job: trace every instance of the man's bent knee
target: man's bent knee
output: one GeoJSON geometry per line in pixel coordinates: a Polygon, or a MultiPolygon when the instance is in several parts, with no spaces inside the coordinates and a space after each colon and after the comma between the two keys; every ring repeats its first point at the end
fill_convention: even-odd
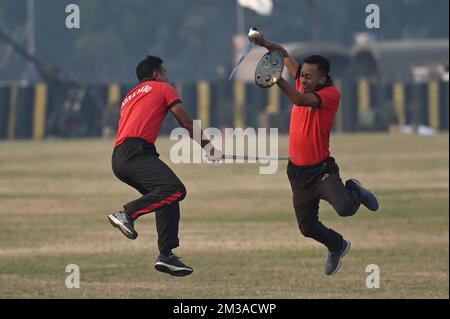
{"type": "Polygon", "coordinates": [[[300,224],[299,222],[299,227],[300,231],[304,237],[310,238],[314,236],[315,230],[315,229],[314,225],[310,222],[301,222],[300,224]]]}
{"type": "Polygon", "coordinates": [[[359,205],[358,204],[354,202],[349,200],[350,201],[346,201],[336,207],[336,211],[340,217],[349,217],[354,215],[357,211],[359,207],[359,205]]]}
{"type": "Polygon", "coordinates": [[[186,187],[181,183],[179,184],[175,184],[177,185],[173,188],[177,191],[175,191],[178,196],[178,201],[181,201],[186,197],[187,193],[186,187]]]}

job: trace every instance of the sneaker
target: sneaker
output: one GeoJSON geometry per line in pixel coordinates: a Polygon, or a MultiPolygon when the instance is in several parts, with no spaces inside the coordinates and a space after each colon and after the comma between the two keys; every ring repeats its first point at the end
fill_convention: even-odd
{"type": "Polygon", "coordinates": [[[159,255],[156,261],[155,266],[156,270],[161,272],[171,274],[169,275],[180,277],[187,276],[193,273],[193,269],[181,262],[180,258],[173,254],[168,257],[161,255],[159,255]]]}
{"type": "Polygon", "coordinates": [[[329,276],[334,275],[340,268],[342,264],[342,258],[349,252],[351,245],[350,241],[344,239],[343,243],[343,247],[337,252],[333,252],[329,251],[328,258],[326,262],[325,269],[325,274],[329,276]]]}
{"type": "Polygon", "coordinates": [[[134,228],[134,222],[132,218],[127,214],[123,212],[118,212],[108,216],[108,218],[110,222],[114,227],[119,228],[120,231],[128,238],[132,240],[135,240],[138,236],[138,234],[134,228]]]}
{"type": "Polygon", "coordinates": [[[347,181],[345,186],[350,189],[354,189],[358,191],[359,194],[361,199],[361,203],[367,208],[372,211],[377,211],[379,207],[379,202],[377,197],[375,193],[365,188],[362,184],[362,183],[355,179],[351,179],[347,181]]]}

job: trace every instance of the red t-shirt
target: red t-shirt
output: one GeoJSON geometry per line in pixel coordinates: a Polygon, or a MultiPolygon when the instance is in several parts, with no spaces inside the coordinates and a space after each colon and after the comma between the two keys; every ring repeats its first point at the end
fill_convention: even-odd
{"type": "Polygon", "coordinates": [[[127,138],[140,138],[145,140],[150,143],[154,144],[159,134],[163,122],[169,109],[177,104],[181,103],[180,96],[174,87],[169,84],[164,82],[147,81],[140,84],[131,91],[123,101],[121,105],[121,111],[119,124],[119,128],[115,144],[116,147],[123,143],[127,138]]]}
{"type": "MultiPolygon", "coordinates": [[[[295,165],[302,166],[310,166],[321,162],[330,156],[329,145],[330,135],[336,113],[339,107],[340,99],[340,94],[334,85],[331,84],[315,92],[320,99],[320,104],[319,108],[315,108],[293,105],[291,113],[290,128],[290,144],[289,153],[292,161],[295,165]]],[[[296,78],[296,89],[302,93],[302,87],[300,77],[296,78]]]]}

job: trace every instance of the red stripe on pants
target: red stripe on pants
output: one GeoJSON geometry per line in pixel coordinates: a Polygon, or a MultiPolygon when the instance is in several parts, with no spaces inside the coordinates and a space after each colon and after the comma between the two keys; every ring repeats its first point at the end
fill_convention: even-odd
{"type": "Polygon", "coordinates": [[[175,194],[169,197],[168,197],[157,203],[152,204],[138,211],[131,215],[132,219],[135,220],[140,217],[140,216],[151,212],[165,205],[169,205],[173,203],[183,196],[183,193],[179,192],[176,192],[175,194]]]}

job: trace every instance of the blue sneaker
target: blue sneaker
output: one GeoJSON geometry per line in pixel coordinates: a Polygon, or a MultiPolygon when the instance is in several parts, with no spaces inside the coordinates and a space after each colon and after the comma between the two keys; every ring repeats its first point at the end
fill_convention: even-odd
{"type": "Polygon", "coordinates": [[[132,218],[127,214],[123,212],[118,212],[108,216],[108,219],[113,226],[117,228],[128,238],[132,240],[135,240],[138,236],[138,234],[134,228],[134,222],[132,218]]]}
{"type": "Polygon", "coordinates": [[[361,202],[365,207],[372,211],[377,211],[379,208],[379,202],[377,197],[375,193],[365,188],[362,184],[362,183],[355,179],[351,179],[346,182],[346,188],[356,190],[360,196],[361,202]]]}
{"type": "Polygon", "coordinates": [[[155,265],[155,269],[158,271],[179,277],[187,276],[193,273],[193,269],[184,264],[176,255],[172,254],[168,257],[161,255],[159,255],[156,261],[155,265]]]}
{"type": "Polygon", "coordinates": [[[329,276],[334,275],[340,268],[342,264],[342,258],[349,252],[351,245],[350,241],[344,239],[343,242],[343,247],[337,252],[333,252],[329,251],[328,258],[326,262],[325,269],[325,274],[329,276]]]}

